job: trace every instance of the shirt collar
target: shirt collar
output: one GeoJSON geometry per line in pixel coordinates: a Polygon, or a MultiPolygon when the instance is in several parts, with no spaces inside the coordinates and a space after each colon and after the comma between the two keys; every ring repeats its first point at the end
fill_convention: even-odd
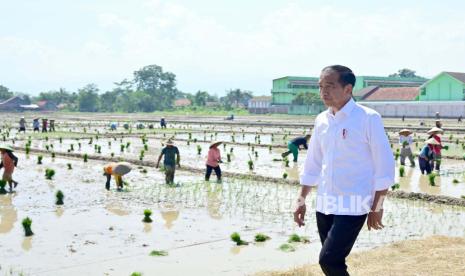
{"type": "Polygon", "coordinates": [[[355,106],[355,103],[352,97],[343,107],[342,109],[341,109],[333,115],[332,112],[331,107],[328,108],[328,112],[329,116],[335,116],[340,113],[345,115],[348,116],[349,116],[352,111],[353,110],[355,106]]]}

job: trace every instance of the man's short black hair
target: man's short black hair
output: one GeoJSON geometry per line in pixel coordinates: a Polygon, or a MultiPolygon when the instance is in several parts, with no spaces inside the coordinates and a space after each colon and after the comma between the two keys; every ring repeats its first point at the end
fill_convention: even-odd
{"type": "Polygon", "coordinates": [[[349,84],[351,84],[353,88],[354,84],[355,86],[356,79],[354,74],[351,69],[345,66],[339,65],[332,65],[324,68],[323,68],[322,72],[325,71],[329,70],[338,73],[339,77],[339,83],[344,87],[349,84]]]}

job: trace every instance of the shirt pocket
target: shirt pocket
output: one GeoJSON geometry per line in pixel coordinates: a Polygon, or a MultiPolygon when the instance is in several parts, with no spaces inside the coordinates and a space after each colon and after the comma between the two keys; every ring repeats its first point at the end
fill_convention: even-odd
{"type": "Polygon", "coordinates": [[[363,147],[363,146],[368,144],[368,140],[366,135],[360,130],[356,128],[343,127],[343,128],[338,129],[336,136],[336,144],[338,147],[345,148],[345,147],[358,148],[363,147]]]}

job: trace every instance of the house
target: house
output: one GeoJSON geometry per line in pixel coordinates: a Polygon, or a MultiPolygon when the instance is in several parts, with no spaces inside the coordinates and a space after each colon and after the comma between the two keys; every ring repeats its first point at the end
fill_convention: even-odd
{"type": "Polygon", "coordinates": [[[358,101],[414,101],[418,99],[419,92],[420,88],[418,87],[389,87],[369,86],[358,91],[354,93],[354,98],[358,101]]]}
{"type": "Polygon", "coordinates": [[[0,102],[0,111],[23,111],[22,105],[28,105],[29,103],[30,102],[26,99],[19,96],[14,96],[9,99],[2,102],[0,102]]]}
{"type": "Polygon", "coordinates": [[[272,97],[268,96],[257,96],[259,97],[254,97],[248,101],[248,109],[250,113],[262,114],[269,113],[270,111],[271,104],[272,100],[272,97]]]}
{"type": "Polygon", "coordinates": [[[442,72],[422,85],[420,89],[419,101],[465,101],[465,73],[453,72],[442,72]]]}
{"type": "Polygon", "coordinates": [[[36,103],[39,108],[37,108],[41,111],[54,111],[58,110],[58,108],[56,104],[50,101],[44,100],[43,100],[36,103]]]}
{"type": "Polygon", "coordinates": [[[191,100],[190,100],[186,98],[181,98],[183,99],[178,99],[174,101],[174,107],[183,107],[190,106],[192,104],[191,100]]]}

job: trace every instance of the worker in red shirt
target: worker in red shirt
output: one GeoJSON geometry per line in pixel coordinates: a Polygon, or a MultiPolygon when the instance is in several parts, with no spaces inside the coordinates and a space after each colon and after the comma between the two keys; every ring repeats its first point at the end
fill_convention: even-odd
{"type": "Polygon", "coordinates": [[[2,180],[6,181],[9,185],[9,189],[11,193],[13,190],[13,186],[15,189],[18,184],[18,182],[14,181],[12,177],[13,173],[18,161],[18,158],[13,154],[13,150],[10,146],[4,145],[0,145],[1,161],[0,165],[0,169],[4,169],[2,180]]]}

